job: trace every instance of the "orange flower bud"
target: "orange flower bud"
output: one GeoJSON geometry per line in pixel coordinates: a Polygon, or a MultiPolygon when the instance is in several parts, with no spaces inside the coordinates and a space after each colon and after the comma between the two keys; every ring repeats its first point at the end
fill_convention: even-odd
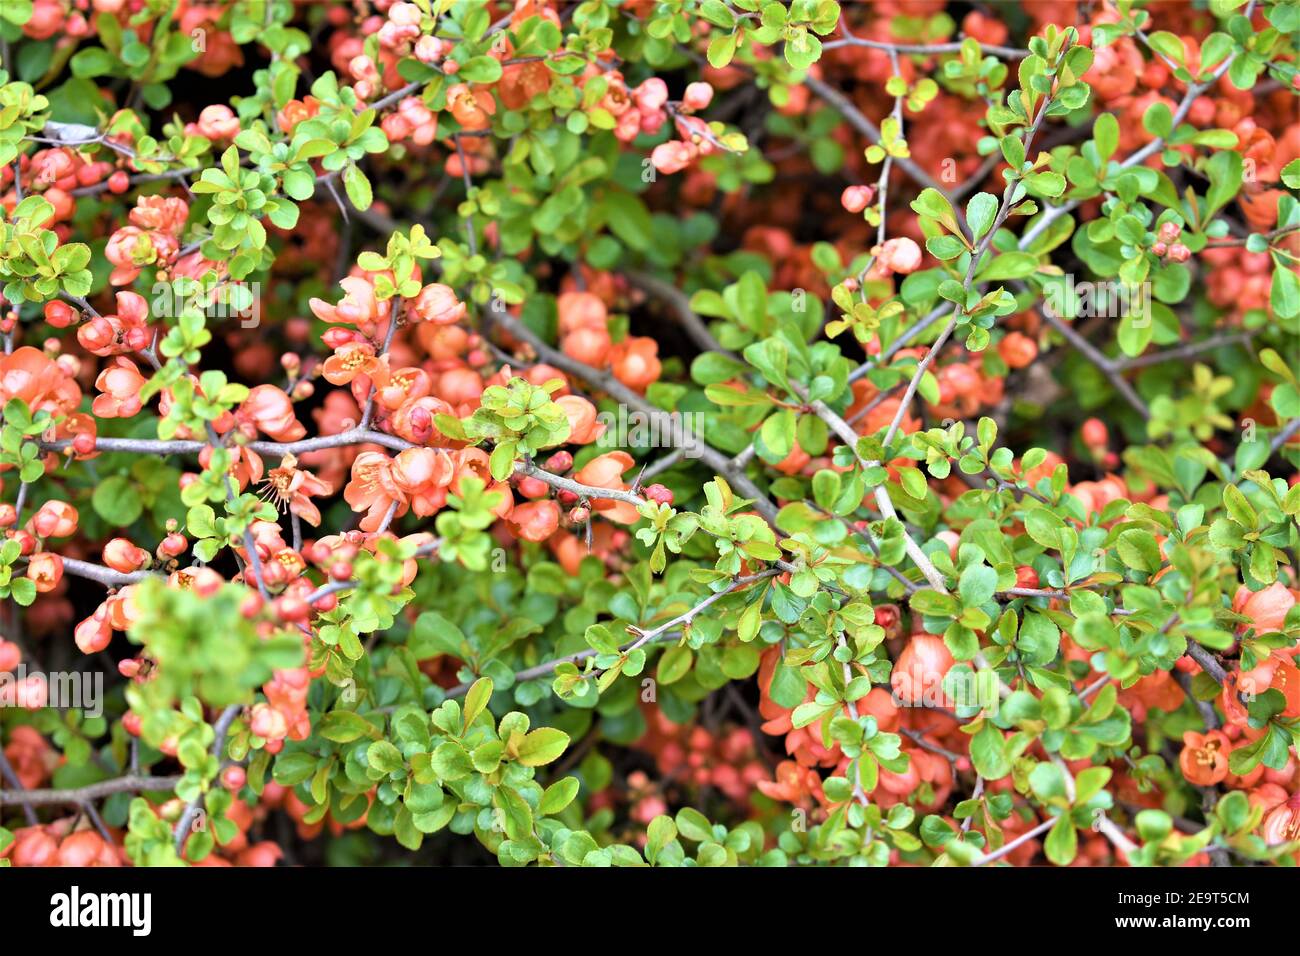
{"type": "Polygon", "coordinates": [[[46,593],[52,590],[57,586],[63,575],[63,562],[61,556],[48,552],[38,552],[29,559],[26,575],[34,584],[38,592],[46,593]]]}
{"type": "Polygon", "coordinates": [[[913,635],[895,663],[891,677],[891,685],[896,699],[908,705],[943,699],[942,683],[944,677],[955,662],[942,638],[926,633],[918,633],[913,635]]]}
{"type": "Polygon", "coordinates": [[[64,501],[52,500],[44,503],[28,523],[28,530],[41,538],[60,537],[68,537],[77,530],[79,516],[76,508],[64,501]]]}
{"type": "Polygon", "coordinates": [[[515,506],[509,519],[511,529],[520,537],[526,540],[536,542],[546,541],[558,528],[561,507],[553,500],[529,501],[515,506]]]}
{"type": "Polygon", "coordinates": [[[149,561],[149,556],[148,552],[136,546],[126,538],[117,537],[110,540],[104,547],[102,554],[104,562],[107,566],[121,573],[130,573],[145,567],[149,561]]]}

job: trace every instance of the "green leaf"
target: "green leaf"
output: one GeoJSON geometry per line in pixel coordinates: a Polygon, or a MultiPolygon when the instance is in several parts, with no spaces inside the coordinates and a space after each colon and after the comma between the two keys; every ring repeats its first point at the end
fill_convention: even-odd
{"type": "Polygon", "coordinates": [[[967,203],[966,212],[967,222],[973,234],[973,238],[977,241],[986,234],[994,222],[999,206],[999,200],[991,194],[981,192],[972,197],[967,203]]]}
{"type": "Polygon", "coordinates": [[[998,575],[994,570],[986,565],[980,564],[968,567],[961,573],[959,581],[959,591],[963,604],[968,607],[977,607],[991,600],[996,590],[998,575]]]}
{"type": "Polygon", "coordinates": [[[347,743],[360,738],[377,734],[377,728],[355,712],[346,710],[337,710],[327,713],[317,726],[321,736],[338,743],[347,743]]]}
{"type": "Polygon", "coordinates": [[[1064,802],[1066,795],[1064,776],[1061,770],[1055,763],[1045,761],[1037,764],[1029,775],[1029,785],[1035,796],[1039,801],[1046,804],[1055,801],[1064,802]]]}
{"type": "Polygon", "coordinates": [[[1077,853],[1077,830],[1067,815],[1062,815],[1051,829],[1044,844],[1044,851],[1050,861],[1060,866],[1065,866],[1073,861],[1077,853]]]}
{"type": "Polygon", "coordinates": [[[369,745],[366,752],[368,766],[385,774],[400,770],[404,765],[404,760],[400,752],[393,744],[386,740],[378,740],[369,745]]]}
{"type": "Polygon", "coordinates": [[[466,731],[476,718],[485,708],[493,692],[493,683],[491,679],[485,678],[479,678],[470,688],[466,695],[463,711],[463,727],[466,731]]]}
{"type": "Polygon", "coordinates": [[[708,45],[706,55],[710,66],[716,69],[720,69],[728,65],[734,56],[737,46],[739,36],[735,33],[724,34],[719,32],[713,36],[708,45]]]}
{"type": "Polygon", "coordinates": [[[136,486],[126,475],[111,475],[97,485],[92,495],[92,505],[96,513],[108,523],[120,528],[126,528],[137,520],[142,514],[143,504],[136,486]]]}
{"type": "Polygon", "coordinates": [[[1016,639],[1016,646],[1027,663],[1036,666],[1046,666],[1054,660],[1059,649],[1060,639],[1060,629],[1046,615],[1034,612],[1026,612],[1016,639]]]}
{"type": "Polygon", "coordinates": [[[553,761],[563,754],[570,741],[569,735],[555,728],[539,728],[528,733],[518,747],[518,762],[524,766],[533,767],[542,766],[553,761]]]}
{"type": "Polygon", "coordinates": [[[1117,342],[1125,355],[1132,357],[1142,354],[1150,343],[1154,332],[1154,322],[1139,315],[1125,315],[1121,320],[1117,332],[1117,342]]]}
{"type": "Polygon", "coordinates": [[[1143,117],[1143,127],[1154,136],[1164,139],[1168,138],[1172,130],[1172,114],[1168,106],[1162,102],[1156,100],[1147,110],[1143,117]]]}
{"type": "Polygon", "coordinates": [[[91,78],[111,74],[119,67],[119,62],[105,50],[99,47],[88,47],[77,52],[72,58],[69,64],[74,76],[81,78],[91,78]]]}
{"type": "Polygon", "coordinates": [[[952,233],[960,233],[953,210],[948,200],[934,188],[926,187],[909,206],[920,215],[935,219],[952,233]]]}
{"type": "Polygon", "coordinates": [[[1118,121],[1113,113],[1102,112],[1094,123],[1093,134],[1099,157],[1103,164],[1113,155],[1118,147],[1119,137],[1118,121]]]}
{"type": "Polygon", "coordinates": [[[538,816],[553,815],[559,813],[567,807],[576,796],[580,788],[579,780],[575,777],[564,777],[547,787],[539,803],[538,810],[538,816]]]}
{"type": "Polygon", "coordinates": [[[972,737],[970,748],[972,762],[977,772],[987,780],[997,780],[1011,772],[1011,763],[1007,756],[1004,738],[996,726],[990,721],[986,720],[978,732],[972,737]]]}
{"type": "Polygon", "coordinates": [[[937,258],[944,260],[954,259],[966,250],[966,244],[955,236],[949,235],[942,235],[927,239],[925,244],[928,251],[937,258]]]}
{"type": "Polygon", "coordinates": [[[782,409],[767,417],[760,430],[762,444],[767,453],[763,456],[765,460],[774,463],[782,461],[790,454],[794,447],[796,422],[793,409],[782,409]]]}
{"type": "Polygon", "coordinates": [[[1270,290],[1270,304],[1275,315],[1282,319],[1290,319],[1300,315],[1300,279],[1290,266],[1283,263],[1275,256],[1275,262],[1270,290]]]}
{"type": "Polygon", "coordinates": [[[500,80],[503,74],[503,67],[499,60],[491,56],[484,55],[474,57],[462,64],[457,78],[466,82],[486,84],[494,83],[500,80]]]}
{"type": "Polygon", "coordinates": [[[354,207],[362,212],[369,209],[373,200],[373,193],[368,179],[358,166],[351,164],[345,170],[343,176],[343,182],[345,190],[354,207]]]}
{"type": "Polygon", "coordinates": [[[272,774],[273,779],[281,785],[289,787],[294,786],[308,779],[316,770],[317,759],[314,755],[300,752],[282,754],[276,759],[272,774]]]}
{"type": "Polygon", "coordinates": [[[653,221],[645,205],[639,197],[622,191],[611,191],[604,196],[603,205],[609,229],[629,248],[644,252],[650,248],[654,238],[655,232],[653,221]]]}
{"type": "Polygon", "coordinates": [[[1295,189],[1300,189],[1300,159],[1294,159],[1281,169],[1281,178],[1284,184],[1290,188],[1295,189]]]}
{"type": "Polygon", "coordinates": [[[1143,529],[1130,529],[1121,533],[1117,541],[1117,553],[1126,566],[1151,575],[1159,570],[1163,563],[1160,556],[1159,547],[1152,533],[1143,529]]]}
{"type": "Polygon", "coordinates": [[[697,810],[687,807],[679,811],[676,818],[676,824],[678,832],[687,839],[697,843],[713,839],[713,830],[706,817],[697,810]]]}
{"type": "Polygon", "coordinates": [[[1246,497],[1237,486],[1230,484],[1225,486],[1223,493],[1224,506],[1229,516],[1234,522],[1247,530],[1255,530],[1258,525],[1258,516],[1255,510],[1246,497]]]}

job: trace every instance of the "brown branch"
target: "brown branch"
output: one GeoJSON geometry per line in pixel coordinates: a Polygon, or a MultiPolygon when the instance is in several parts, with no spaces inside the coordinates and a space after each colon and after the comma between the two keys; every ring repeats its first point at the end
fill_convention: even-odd
{"type": "Polygon", "coordinates": [[[20,791],[0,790],[0,805],[13,805],[27,802],[33,805],[69,804],[83,804],[121,792],[171,791],[182,779],[181,775],[165,776],[150,776],[128,775],[72,789],[40,789],[20,791]]]}

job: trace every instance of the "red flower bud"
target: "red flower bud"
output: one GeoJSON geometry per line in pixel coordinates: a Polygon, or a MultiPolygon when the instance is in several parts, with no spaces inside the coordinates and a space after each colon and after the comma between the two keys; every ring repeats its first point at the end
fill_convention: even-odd
{"type": "Polygon", "coordinates": [[[303,622],[310,616],[310,609],[306,602],[300,597],[292,595],[286,595],[277,599],[275,603],[275,610],[280,620],[287,622],[303,622]]]}
{"type": "Polygon", "coordinates": [[[649,486],[644,489],[644,496],[648,499],[664,505],[672,505],[674,498],[673,492],[663,485],[657,483],[649,486]]]}
{"type": "Polygon", "coordinates": [[[1085,445],[1091,448],[1103,447],[1109,442],[1108,429],[1104,422],[1094,417],[1085,421],[1081,428],[1081,437],[1085,445]]]}
{"type": "Polygon", "coordinates": [[[65,328],[76,323],[80,317],[80,313],[68,304],[59,300],[52,300],[46,303],[44,310],[45,321],[50,325],[56,328],[65,328]]]}
{"type": "Polygon", "coordinates": [[[240,613],[246,619],[251,619],[256,617],[261,611],[264,605],[264,600],[259,592],[251,589],[240,602],[240,613]]]}
{"type": "Polygon", "coordinates": [[[571,453],[567,451],[561,451],[553,454],[546,460],[545,465],[546,470],[556,473],[563,473],[569,471],[573,465],[573,457],[571,453]]]}
{"type": "Polygon", "coordinates": [[[188,548],[188,540],[184,535],[174,532],[167,535],[159,545],[159,551],[168,557],[177,557],[185,552],[188,548]]]}
{"type": "Polygon", "coordinates": [[[234,792],[242,789],[246,782],[246,771],[242,767],[233,765],[224,769],[221,774],[221,784],[228,790],[234,792]]]}
{"type": "Polygon", "coordinates": [[[1021,565],[1016,568],[1016,587],[1021,588],[1037,588],[1039,585],[1039,578],[1037,572],[1031,567],[1027,565],[1021,565]]]}
{"type": "Polygon", "coordinates": [[[18,529],[13,532],[11,536],[20,543],[20,555],[27,556],[33,554],[37,546],[37,540],[32,534],[22,529],[18,529]]]}

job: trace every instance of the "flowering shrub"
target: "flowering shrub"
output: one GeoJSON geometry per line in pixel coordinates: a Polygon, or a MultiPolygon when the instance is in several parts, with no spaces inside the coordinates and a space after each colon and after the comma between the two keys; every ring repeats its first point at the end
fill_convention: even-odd
{"type": "Polygon", "coordinates": [[[1300,847],[1300,471],[1300,4],[1270,0],[1015,4],[1000,17],[939,0],[582,0],[382,0],[297,6],[284,0],[10,0],[0,5],[1,528],[0,857],[14,866],[434,862],[566,865],[927,864],[1193,865],[1295,860],[1300,847]]]}

